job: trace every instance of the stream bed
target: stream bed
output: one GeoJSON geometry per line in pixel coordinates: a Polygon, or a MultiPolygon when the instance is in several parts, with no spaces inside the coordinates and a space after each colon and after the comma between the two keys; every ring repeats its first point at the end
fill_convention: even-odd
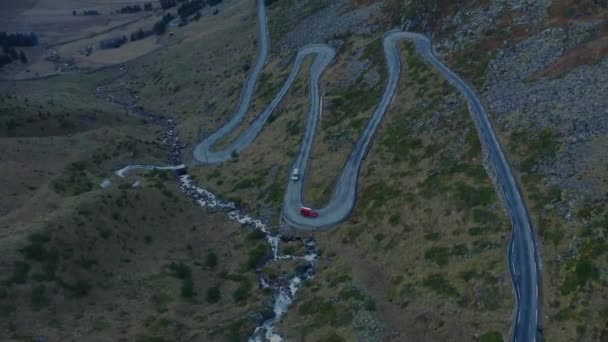
{"type": "MultiPolygon", "coordinates": [[[[272,253],[256,266],[255,272],[258,277],[259,290],[271,289],[273,295],[272,308],[261,315],[261,319],[249,338],[249,342],[260,342],[265,341],[278,342],[283,341],[282,337],[274,331],[274,324],[286,313],[296,294],[303,282],[312,278],[314,274],[314,267],[319,257],[317,252],[316,243],[312,237],[287,236],[276,233],[264,222],[251,216],[231,201],[223,200],[211,192],[198,186],[187,172],[187,168],[182,163],[184,150],[187,145],[179,140],[176,130],[175,120],[144,111],[137,103],[137,97],[129,91],[131,102],[125,103],[117,100],[110,94],[105,94],[105,86],[111,82],[106,82],[95,89],[96,98],[104,98],[109,102],[123,107],[132,113],[145,118],[149,123],[163,126],[163,141],[169,148],[167,162],[171,165],[163,166],[129,164],[115,171],[115,175],[119,177],[126,177],[128,172],[137,169],[174,171],[179,182],[181,191],[194,201],[196,205],[224,213],[228,218],[241,224],[244,228],[262,231],[272,253]],[[270,279],[263,271],[265,267],[275,263],[294,261],[299,261],[299,266],[291,272],[270,279]],[[280,248],[281,242],[297,243],[301,244],[305,252],[294,255],[281,253],[280,248]]],[[[112,79],[112,82],[127,74],[127,70],[123,66],[121,75],[112,79]]]]}

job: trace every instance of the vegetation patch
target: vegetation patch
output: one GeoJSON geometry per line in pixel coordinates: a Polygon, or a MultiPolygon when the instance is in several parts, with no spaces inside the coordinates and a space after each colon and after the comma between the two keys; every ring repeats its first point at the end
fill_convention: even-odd
{"type": "Polygon", "coordinates": [[[559,147],[559,143],[556,132],[552,129],[547,127],[540,130],[540,132],[532,134],[532,132],[525,130],[523,130],[511,133],[509,146],[511,152],[519,156],[522,160],[519,166],[522,172],[534,172],[534,168],[541,160],[549,160],[553,158],[559,147]]]}

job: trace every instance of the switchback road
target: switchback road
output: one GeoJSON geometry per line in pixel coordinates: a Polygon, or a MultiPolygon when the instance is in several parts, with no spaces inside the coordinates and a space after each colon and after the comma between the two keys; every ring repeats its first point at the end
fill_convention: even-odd
{"type": "MultiPolygon", "coordinates": [[[[375,133],[394,96],[400,76],[401,67],[397,43],[402,40],[408,40],[414,43],[419,54],[456,88],[460,91],[466,100],[472,117],[476,125],[481,142],[487,154],[512,223],[512,234],[508,249],[508,260],[516,301],[516,305],[511,332],[513,341],[536,341],[538,332],[540,259],[537,253],[534,235],[524,201],[487,115],[476,93],[469,85],[434,56],[430,40],[421,34],[394,30],[384,34],[382,42],[387,68],[387,82],[383,93],[363,131],[345,164],[329,202],[326,206],[317,210],[318,218],[303,217],[299,211],[302,205],[303,180],[288,181],[283,204],[283,219],[294,228],[313,230],[332,226],[346,219],[350,214],[355,204],[359,169],[375,133]]],[[[268,56],[268,37],[264,1],[257,2],[258,16],[259,42],[255,64],[246,81],[233,115],[227,123],[215,132],[201,141],[194,149],[193,155],[195,163],[206,164],[225,162],[243,150],[259,135],[269,117],[279,104],[293,83],[306,56],[314,54],[315,58],[309,72],[309,109],[306,119],[306,128],[299,152],[291,167],[300,169],[304,178],[322,105],[319,93],[319,78],[333,59],[336,52],[328,45],[310,45],[299,49],[288,78],[270,104],[259,114],[245,131],[221,150],[213,151],[212,146],[231,132],[242,123],[248,111],[257,81],[268,56]]]]}

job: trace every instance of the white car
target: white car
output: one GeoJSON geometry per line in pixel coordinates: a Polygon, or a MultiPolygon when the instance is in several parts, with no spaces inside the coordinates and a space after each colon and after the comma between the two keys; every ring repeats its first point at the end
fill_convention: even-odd
{"type": "Polygon", "coordinates": [[[299,170],[298,168],[294,168],[292,172],[292,176],[291,177],[292,181],[296,182],[297,181],[299,180],[299,170]]]}

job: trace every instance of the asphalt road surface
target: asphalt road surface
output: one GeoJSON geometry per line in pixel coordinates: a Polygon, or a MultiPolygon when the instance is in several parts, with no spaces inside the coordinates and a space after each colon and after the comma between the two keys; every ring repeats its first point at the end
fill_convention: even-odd
{"type": "Polygon", "coordinates": [[[320,77],[335,55],[334,49],[326,45],[309,45],[299,50],[288,78],[270,104],[257,116],[249,127],[226,147],[220,150],[213,150],[212,146],[240,125],[247,114],[256,83],[268,56],[268,38],[264,2],[260,0],[257,5],[258,13],[259,44],[255,64],[247,79],[232,117],[227,123],[196,146],[193,152],[194,162],[202,164],[220,163],[228,160],[243,150],[258,136],[267,120],[283,98],[298,74],[304,58],[308,55],[314,55],[315,59],[309,71],[309,109],[306,119],[306,127],[299,153],[291,167],[299,169],[302,176],[299,181],[289,181],[290,175],[286,175],[287,186],[283,206],[283,219],[294,228],[314,230],[332,226],[346,219],[351,213],[356,201],[357,182],[360,168],[374,134],[394,96],[400,76],[400,60],[397,44],[401,39],[414,42],[418,53],[462,93],[468,103],[470,113],[475,123],[483,146],[488,155],[506,204],[513,228],[508,250],[508,260],[516,301],[511,334],[513,341],[535,341],[538,337],[540,259],[537,254],[535,241],[526,207],[487,115],[477,95],[469,85],[436,58],[433,53],[430,40],[421,34],[399,31],[388,31],[383,37],[383,46],[387,69],[387,82],[382,96],[345,164],[329,202],[325,207],[317,209],[318,218],[303,217],[298,211],[302,206],[303,181],[322,105],[319,94],[318,83],[320,77]]]}

